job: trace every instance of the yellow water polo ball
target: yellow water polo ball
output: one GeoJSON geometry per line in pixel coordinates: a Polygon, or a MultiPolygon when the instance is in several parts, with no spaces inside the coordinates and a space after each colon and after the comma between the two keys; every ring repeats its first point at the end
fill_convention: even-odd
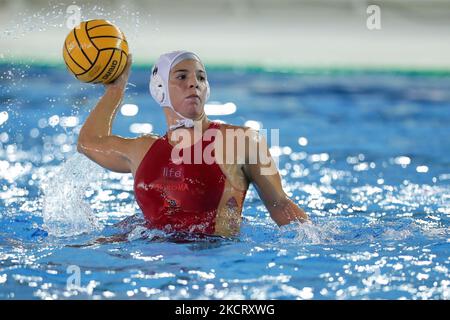
{"type": "Polygon", "coordinates": [[[109,21],[100,19],[96,19],[82,22],[69,33],[65,40],[63,48],[63,58],[68,69],[78,80],[88,83],[102,83],[107,84],[117,79],[123,71],[126,64],[129,50],[125,36],[121,30],[109,21]]]}

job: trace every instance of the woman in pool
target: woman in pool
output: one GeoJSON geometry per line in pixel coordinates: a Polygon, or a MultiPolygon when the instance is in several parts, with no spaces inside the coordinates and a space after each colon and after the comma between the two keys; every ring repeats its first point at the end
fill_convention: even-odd
{"type": "Polygon", "coordinates": [[[164,109],[168,130],[162,138],[151,134],[133,138],[125,138],[111,134],[113,121],[124,94],[132,62],[130,54],[125,71],[114,83],[106,85],[105,93],[88,117],[79,134],[78,151],[106,169],[122,173],[133,173],[136,200],[142,210],[149,227],[167,230],[225,236],[235,235],[239,232],[243,202],[250,183],[254,184],[272,219],[280,226],[296,221],[303,222],[309,221],[305,212],[292,202],[282,189],[280,176],[269,153],[264,139],[259,138],[258,132],[248,128],[213,122],[208,119],[204,111],[204,105],[209,96],[209,86],[204,65],[195,53],[184,51],[176,51],[161,55],[152,70],[149,87],[152,96],[164,109]]]}

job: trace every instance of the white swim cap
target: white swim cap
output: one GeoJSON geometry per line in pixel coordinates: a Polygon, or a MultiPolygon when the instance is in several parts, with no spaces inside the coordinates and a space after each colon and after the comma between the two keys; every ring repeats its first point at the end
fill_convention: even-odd
{"type": "MultiPolygon", "coordinates": [[[[179,116],[185,118],[174,110],[170,99],[168,82],[170,72],[173,66],[184,60],[191,59],[196,60],[203,65],[199,57],[194,53],[187,51],[174,51],[161,55],[153,67],[151,71],[149,86],[150,92],[155,101],[162,107],[168,107],[175,111],[179,116]]],[[[210,92],[209,82],[206,80],[207,89],[206,98],[208,100],[210,92]]]]}

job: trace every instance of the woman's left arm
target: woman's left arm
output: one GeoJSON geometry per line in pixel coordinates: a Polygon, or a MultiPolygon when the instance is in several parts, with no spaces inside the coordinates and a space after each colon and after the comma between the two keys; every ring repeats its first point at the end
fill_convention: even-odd
{"type": "Polygon", "coordinates": [[[259,137],[256,132],[251,143],[257,144],[252,148],[247,149],[247,152],[253,152],[258,151],[258,155],[246,155],[246,163],[244,166],[244,171],[249,181],[253,183],[261,199],[269,212],[272,219],[280,226],[288,224],[293,221],[297,221],[302,223],[310,221],[307,214],[300,208],[287,196],[282,187],[280,175],[274,161],[269,152],[265,139],[259,137]],[[252,157],[257,161],[248,161],[252,157]]]}

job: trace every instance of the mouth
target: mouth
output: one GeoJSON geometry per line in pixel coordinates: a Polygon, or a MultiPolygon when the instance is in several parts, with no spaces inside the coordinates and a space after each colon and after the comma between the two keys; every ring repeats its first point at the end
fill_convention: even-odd
{"type": "Polygon", "coordinates": [[[195,99],[195,98],[199,100],[200,100],[200,97],[198,95],[194,94],[189,96],[185,98],[188,99],[195,99]]]}

